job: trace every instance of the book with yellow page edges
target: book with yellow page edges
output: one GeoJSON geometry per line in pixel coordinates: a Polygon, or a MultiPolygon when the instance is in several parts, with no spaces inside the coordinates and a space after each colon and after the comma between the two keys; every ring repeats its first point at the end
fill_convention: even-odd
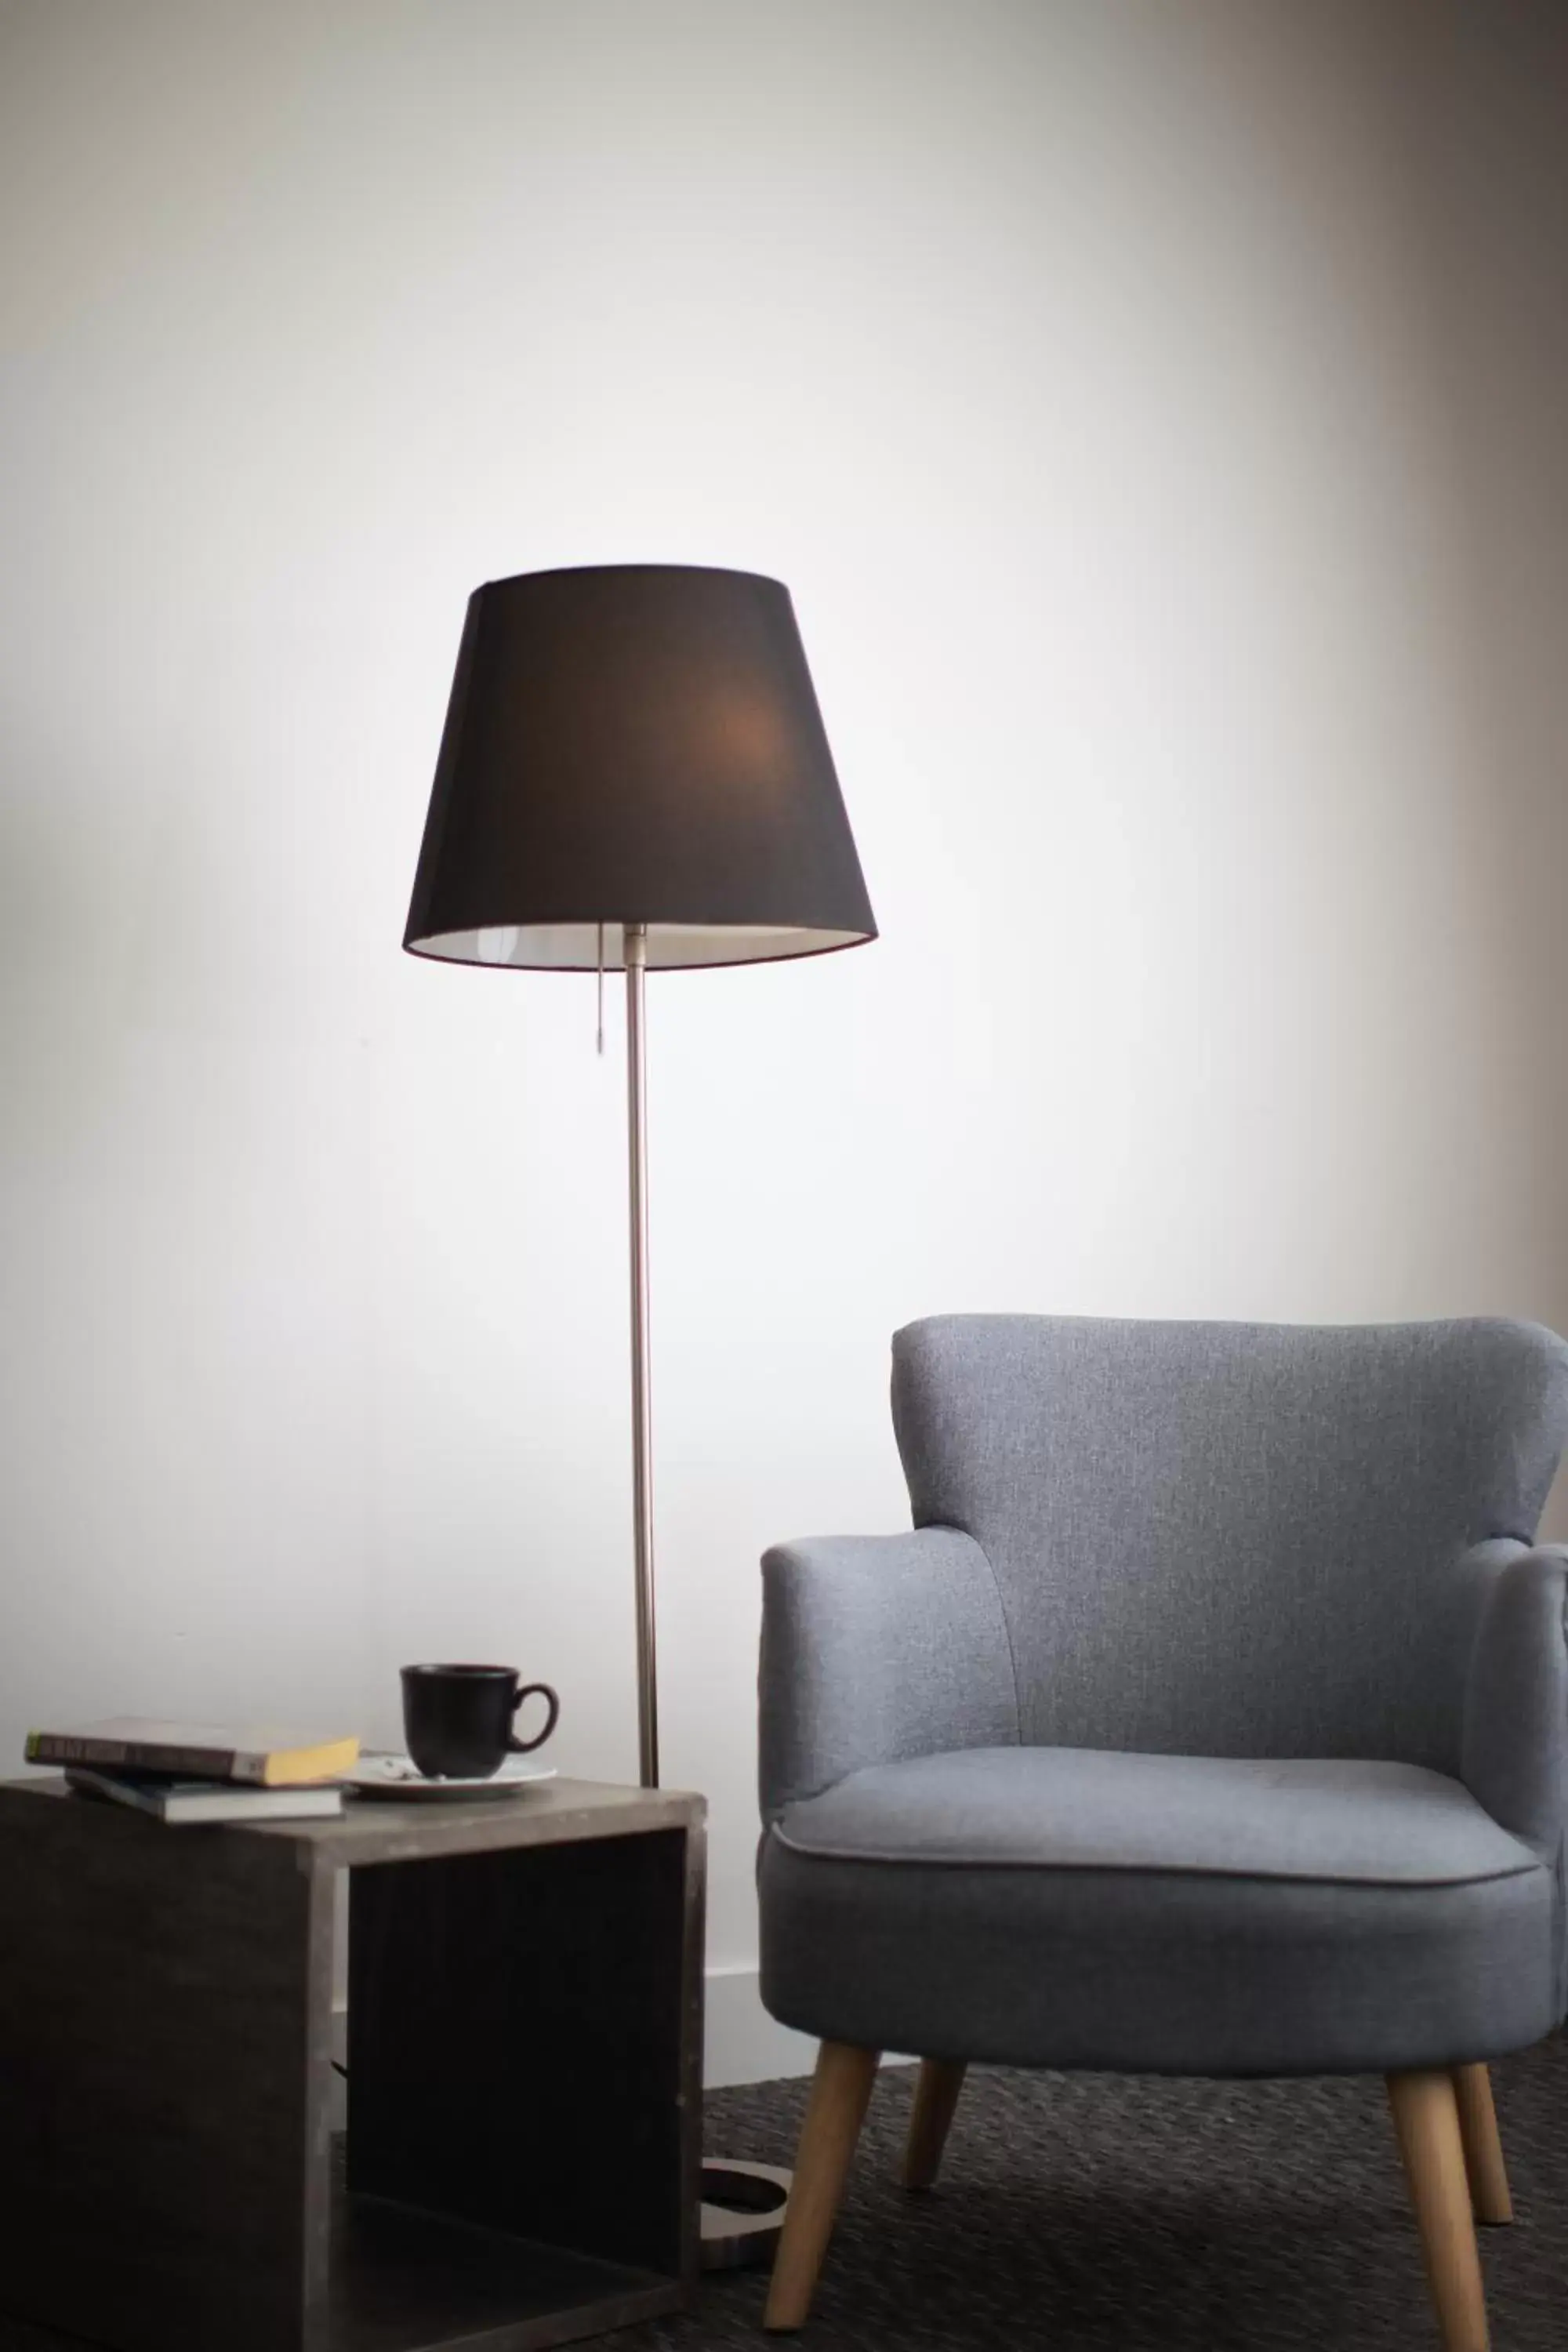
{"type": "Polygon", "coordinates": [[[62,1731],[30,1731],[24,1750],[28,1762],[41,1765],[105,1767],[273,1788],[289,1787],[336,1778],[352,1769],[359,1756],[358,1737],[322,1739],[263,1727],[200,1725],[124,1717],[62,1731]]]}

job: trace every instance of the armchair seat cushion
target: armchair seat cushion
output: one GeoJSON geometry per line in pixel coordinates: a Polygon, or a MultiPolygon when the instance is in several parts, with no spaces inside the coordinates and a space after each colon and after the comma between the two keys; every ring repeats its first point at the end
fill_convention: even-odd
{"type": "Polygon", "coordinates": [[[763,2000],[782,2021],[829,2039],[929,2055],[1026,2064],[1176,2073],[1289,2074],[1453,2064],[1526,2045],[1552,2029],[1559,2013],[1560,1907],[1554,1872],[1447,1776],[1413,1765],[1339,1759],[1265,1760],[1016,1747],[971,1749],[865,1769],[785,1810],[766,1838],[762,1862],[763,2000]]]}
{"type": "Polygon", "coordinates": [[[803,1853],[871,1860],[1066,1868],[1142,1869],[1394,1885],[1455,1884],[1526,1872],[1539,1864],[1531,1850],[1499,1825],[1457,1780],[1418,1766],[1355,1759],[1264,1759],[1133,1754],[1082,1748],[1010,1747],[972,1749],[860,1769],[819,1796],[788,1807],[778,1827],[783,1843],[803,1853]]]}

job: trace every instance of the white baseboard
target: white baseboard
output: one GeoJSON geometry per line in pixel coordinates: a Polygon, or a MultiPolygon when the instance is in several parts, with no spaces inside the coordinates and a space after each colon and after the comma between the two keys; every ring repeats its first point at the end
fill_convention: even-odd
{"type": "Polygon", "coordinates": [[[739,1964],[709,1969],[706,1979],[705,2085],[715,2088],[811,2074],[815,2065],[817,2045],[814,2040],[776,2022],[762,2006],[756,1964],[739,1964]]]}
{"type": "MultiPolygon", "coordinates": [[[[754,1964],[737,1964],[709,1969],[706,1980],[705,2084],[709,2089],[811,2074],[817,2046],[812,2039],[776,2023],[764,2010],[760,2000],[758,1970],[754,1964]]],[[[346,2011],[341,2003],[333,2013],[332,2055],[341,2063],[346,2062],[346,2011]]],[[[342,2129],[345,2119],[342,2079],[334,2077],[333,2129],[342,2129]]]]}

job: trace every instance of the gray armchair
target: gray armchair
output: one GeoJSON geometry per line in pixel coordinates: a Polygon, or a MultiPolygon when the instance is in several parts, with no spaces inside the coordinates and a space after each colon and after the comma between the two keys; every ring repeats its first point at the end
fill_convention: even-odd
{"type": "Polygon", "coordinates": [[[1531,1547],[1568,1424],[1568,1346],[1540,1327],[1492,1320],[1329,1328],[985,1317],[928,1319],[894,1339],[893,1413],[917,1524],[909,1535],[794,1542],[766,1555],[761,1684],[762,1990],[772,2014],[822,2042],[766,2322],[782,2329],[804,2321],[881,2050],[921,2057],[905,2181],[931,2184],[968,2062],[1223,2076],[1373,2072],[1385,2075],[1447,2352],[1480,2352],[1488,2337],[1473,2221],[1511,2219],[1485,2063],[1552,2031],[1566,2010],[1563,1835],[1568,1796],[1568,1552],[1531,1547]]]}

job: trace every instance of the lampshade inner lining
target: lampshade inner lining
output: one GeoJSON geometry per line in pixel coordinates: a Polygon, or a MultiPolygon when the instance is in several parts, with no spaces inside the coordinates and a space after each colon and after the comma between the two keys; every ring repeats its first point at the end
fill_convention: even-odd
{"type": "MultiPolygon", "coordinates": [[[[648,926],[647,963],[649,970],[708,966],[805,956],[861,943],[870,933],[799,926],[736,925],[710,927],[675,923],[653,923],[648,926]]],[[[446,932],[405,942],[410,951],[435,959],[500,967],[594,971],[600,961],[600,928],[595,922],[503,926],[446,932]]],[[[607,971],[625,968],[623,923],[606,921],[603,927],[603,964],[607,971]]]]}

